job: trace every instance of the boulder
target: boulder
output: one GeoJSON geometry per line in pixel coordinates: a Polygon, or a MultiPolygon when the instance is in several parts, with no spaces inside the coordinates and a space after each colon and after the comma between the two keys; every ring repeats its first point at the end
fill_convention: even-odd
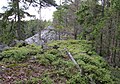
{"type": "Polygon", "coordinates": [[[25,43],[26,41],[29,45],[30,44],[42,45],[50,41],[55,40],[56,40],[56,35],[58,37],[53,27],[49,26],[48,27],[41,31],[41,39],[39,39],[40,35],[39,37],[39,33],[38,33],[33,36],[29,38],[25,39],[25,43]]]}

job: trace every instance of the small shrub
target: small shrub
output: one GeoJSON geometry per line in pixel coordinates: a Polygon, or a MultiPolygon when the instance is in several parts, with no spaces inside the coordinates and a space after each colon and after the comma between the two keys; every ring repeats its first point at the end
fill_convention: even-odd
{"type": "Polygon", "coordinates": [[[40,47],[37,47],[33,45],[26,45],[28,46],[17,48],[19,47],[14,47],[2,52],[1,54],[1,58],[5,60],[2,61],[8,60],[6,59],[10,59],[11,62],[12,60],[17,62],[26,60],[28,58],[32,55],[35,55],[40,52],[40,47]]]}
{"type": "Polygon", "coordinates": [[[43,84],[54,84],[53,80],[48,76],[44,77],[41,79],[42,83],[43,84]]]}

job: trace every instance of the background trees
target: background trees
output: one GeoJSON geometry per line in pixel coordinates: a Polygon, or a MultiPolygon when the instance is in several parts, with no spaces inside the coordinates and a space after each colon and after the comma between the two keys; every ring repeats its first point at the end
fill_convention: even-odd
{"type": "Polygon", "coordinates": [[[76,39],[77,39],[77,33],[78,35],[80,25],[79,24],[77,21],[77,17],[75,13],[76,13],[79,8],[79,4],[80,0],[75,0],[75,2],[74,2],[71,0],[63,0],[61,3],[63,4],[61,5],[57,8],[57,11],[55,11],[53,17],[54,17],[53,21],[54,27],[60,29],[61,31],[65,31],[69,32],[73,34],[73,38],[76,39]]]}
{"type": "Polygon", "coordinates": [[[120,1],[118,0],[84,0],[86,1],[80,0],[76,0],[74,1],[68,0],[69,3],[68,3],[65,8],[65,4],[64,3],[61,7],[61,9],[57,9],[57,10],[54,14],[54,25],[59,25],[59,27],[61,23],[59,21],[63,22],[62,23],[63,29],[69,31],[67,32],[72,32],[74,36],[74,39],[83,39],[92,41],[92,44],[97,53],[98,53],[102,56],[106,58],[106,59],[110,64],[114,66],[118,65],[119,67],[120,63],[120,56],[119,58],[120,52],[120,37],[119,39],[120,33],[120,1]],[[61,11],[63,12],[60,12],[61,11]],[[68,26],[65,26],[66,25],[68,26]]]}
{"type": "MultiPolygon", "coordinates": [[[[28,31],[25,31],[26,22],[21,19],[25,18],[27,16],[32,17],[36,17],[33,15],[31,15],[27,12],[24,11],[27,10],[29,7],[30,6],[32,5],[34,7],[39,7],[39,8],[47,6],[57,6],[54,0],[8,0],[9,5],[7,7],[3,7],[3,8],[5,11],[5,12],[0,14],[1,19],[2,17],[1,28],[2,32],[1,30],[0,42],[1,41],[8,44],[14,39],[23,40],[28,36],[24,36],[27,34],[24,34],[28,31]],[[21,5],[20,7],[20,3],[22,3],[21,5]]],[[[42,20],[40,20],[36,23],[38,23],[42,20]]],[[[43,24],[41,21],[41,25],[43,24]]],[[[36,29],[37,31],[37,28],[36,29]]]]}
{"type": "Polygon", "coordinates": [[[40,26],[42,28],[46,27],[45,26],[48,22],[43,21],[39,20],[24,21],[20,20],[25,17],[25,14],[29,16],[33,16],[28,13],[24,11],[29,8],[29,6],[37,7],[42,8],[40,7],[51,6],[57,6],[57,10],[54,13],[53,17],[54,17],[52,25],[56,28],[57,33],[59,33],[59,40],[60,38],[60,32],[66,31],[64,32],[69,33],[73,34],[71,35],[73,36],[69,38],[77,39],[81,39],[88,40],[92,42],[92,46],[94,47],[95,51],[105,58],[112,66],[119,66],[120,64],[120,56],[119,58],[120,52],[120,5],[120,1],[118,0],[71,0],[61,0],[61,5],[58,6],[56,5],[54,0],[9,0],[9,5],[8,7],[4,7],[5,11],[5,13],[1,13],[0,15],[2,18],[1,23],[0,21],[1,26],[0,31],[1,29],[0,36],[1,34],[0,40],[4,42],[4,43],[8,43],[12,41],[12,40],[16,38],[19,39],[24,39],[28,37],[33,35],[36,31],[40,30],[40,26]],[[18,6],[21,2],[24,3],[22,7],[18,6]],[[29,25],[24,25],[27,24],[29,25]]]}
{"type": "Polygon", "coordinates": [[[119,18],[120,14],[120,12],[118,8],[117,10],[115,9],[119,7],[118,4],[119,4],[120,6],[119,1],[115,0],[111,1],[109,0],[105,1],[107,0],[102,0],[102,2],[101,4],[93,0],[88,0],[90,1],[83,2],[81,6],[79,11],[77,13],[79,19],[78,22],[80,22],[84,29],[83,31],[84,33],[83,32],[83,37],[87,37],[83,39],[86,39],[91,40],[93,43],[93,45],[98,53],[102,56],[104,56],[110,63],[111,64],[114,66],[119,65],[119,59],[120,61],[119,53],[119,49],[120,49],[118,45],[119,45],[119,38],[117,38],[120,34],[118,33],[120,28],[119,25],[120,25],[119,21],[120,17],[119,18]],[[92,4],[88,2],[91,1],[92,1],[92,4]]]}

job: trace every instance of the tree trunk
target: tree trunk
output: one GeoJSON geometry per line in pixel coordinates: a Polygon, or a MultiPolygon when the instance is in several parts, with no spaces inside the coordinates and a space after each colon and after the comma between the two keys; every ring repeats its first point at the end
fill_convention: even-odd
{"type": "MultiPolygon", "coordinates": [[[[77,35],[78,31],[77,33],[78,29],[78,25],[77,18],[75,15],[75,17],[74,21],[75,19],[74,24],[74,39],[77,40],[77,35]]],[[[75,9],[76,7],[75,12],[79,9],[79,3],[80,1],[79,0],[75,0],[75,9]]]]}
{"type": "MultiPolygon", "coordinates": [[[[100,42],[100,56],[102,56],[102,52],[103,48],[102,50],[103,46],[102,48],[103,44],[103,29],[101,29],[100,42]]],[[[102,17],[104,17],[104,10],[105,4],[105,0],[101,0],[102,4],[102,17]]]]}
{"type": "Polygon", "coordinates": [[[103,40],[103,32],[101,32],[100,39],[100,56],[102,56],[102,52],[103,40]]]}
{"type": "Polygon", "coordinates": [[[41,40],[41,29],[39,29],[39,40],[41,40]]]}
{"type": "Polygon", "coordinates": [[[18,18],[17,24],[17,28],[18,40],[22,39],[21,29],[20,24],[21,24],[20,11],[19,4],[19,0],[15,0],[16,2],[17,15],[17,20],[18,18]]]}
{"type": "MultiPolygon", "coordinates": [[[[112,32],[111,34],[112,24],[111,26],[112,22],[112,20],[111,18],[109,23],[111,24],[108,26],[108,38],[107,36],[108,39],[107,44],[108,42],[107,49],[107,55],[109,59],[110,65],[112,61],[111,58],[112,54],[113,54],[111,49],[112,43],[112,37],[111,39],[112,32]]],[[[114,39],[114,38],[113,37],[113,39],[114,39]]]]}
{"type": "Polygon", "coordinates": [[[116,50],[117,46],[117,38],[115,41],[115,48],[113,58],[113,64],[114,68],[116,65],[116,60],[117,48],[116,50]]]}
{"type": "Polygon", "coordinates": [[[13,0],[13,3],[16,3],[16,7],[17,13],[16,12],[17,16],[17,39],[19,40],[24,39],[22,37],[20,24],[21,23],[20,12],[19,4],[19,0],[13,0]]]}
{"type": "Polygon", "coordinates": [[[76,20],[75,18],[74,29],[74,38],[76,41],[77,37],[77,29],[76,20]]]}
{"type": "Polygon", "coordinates": [[[58,37],[59,35],[58,39],[61,40],[60,29],[58,32],[58,37]]]}

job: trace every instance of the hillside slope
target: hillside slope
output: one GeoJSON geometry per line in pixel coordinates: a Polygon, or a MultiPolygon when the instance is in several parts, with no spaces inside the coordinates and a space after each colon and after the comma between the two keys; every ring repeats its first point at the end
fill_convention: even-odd
{"type": "Polygon", "coordinates": [[[7,83],[14,84],[114,84],[114,82],[110,72],[108,64],[106,63],[104,59],[95,53],[94,50],[91,45],[91,42],[90,42],[83,40],[84,41],[76,40],[69,40],[67,41],[54,41],[43,46],[43,50],[41,47],[41,46],[30,45],[19,47],[21,46],[14,47],[7,50],[1,53],[0,54],[0,78],[0,82],[3,84],[9,84],[7,83]],[[65,48],[68,50],[79,65],[83,72],[84,73],[80,74],[78,69],[71,59],[70,59],[65,50],[65,48]]]}

